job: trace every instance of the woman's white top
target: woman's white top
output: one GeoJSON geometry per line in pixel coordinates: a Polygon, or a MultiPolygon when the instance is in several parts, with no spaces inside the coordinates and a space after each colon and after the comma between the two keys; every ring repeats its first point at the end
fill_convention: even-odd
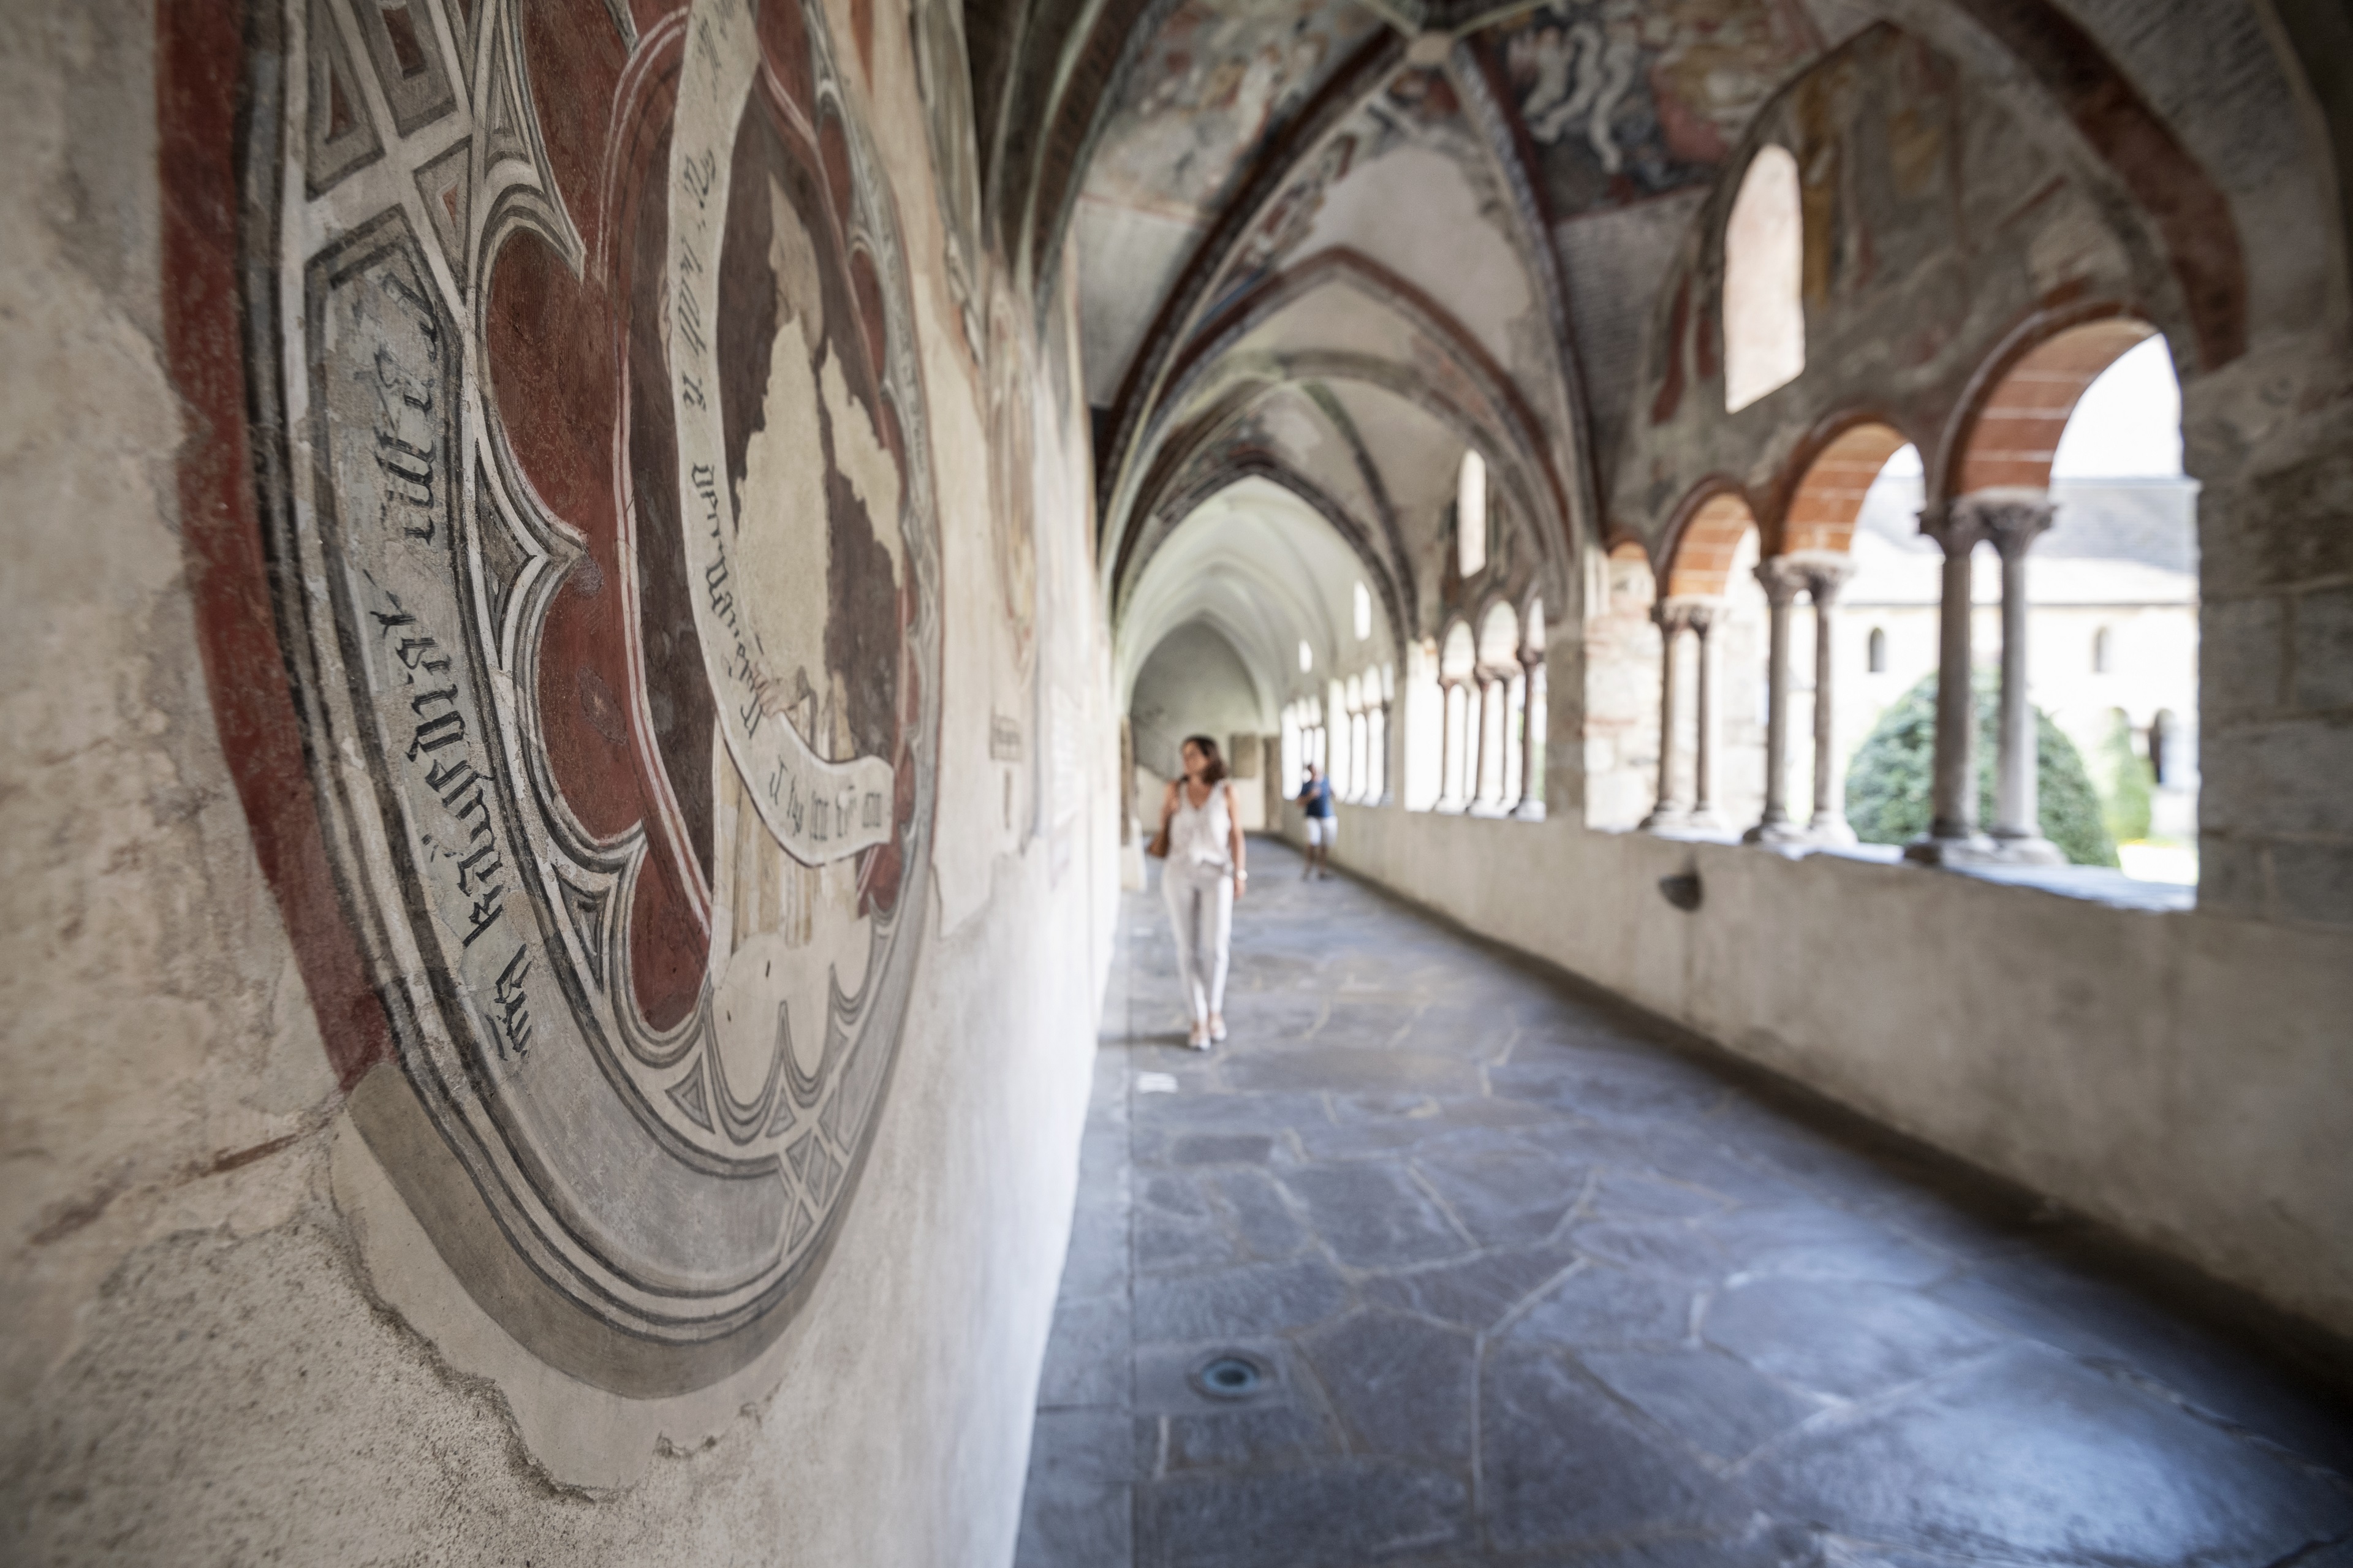
{"type": "Polygon", "coordinates": [[[1207,802],[1197,807],[1190,802],[1187,784],[1180,779],[1176,785],[1176,807],[1170,824],[1169,864],[1190,869],[1230,873],[1229,844],[1232,823],[1228,803],[1228,786],[1222,783],[1211,787],[1207,802]]]}

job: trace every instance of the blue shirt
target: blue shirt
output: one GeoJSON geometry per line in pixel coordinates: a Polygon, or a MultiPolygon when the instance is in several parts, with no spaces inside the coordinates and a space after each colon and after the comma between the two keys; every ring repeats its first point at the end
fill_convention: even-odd
{"type": "Polygon", "coordinates": [[[1329,818],[1335,816],[1334,800],[1331,784],[1327,779],[1318,778],[1303,785],[1297,798],[1303,805],[1307,816],[1318,818],[1329,818]]]}

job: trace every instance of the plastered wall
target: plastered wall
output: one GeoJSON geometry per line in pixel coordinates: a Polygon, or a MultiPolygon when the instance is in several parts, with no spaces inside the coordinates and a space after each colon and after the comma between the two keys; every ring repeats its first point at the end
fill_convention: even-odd
{"type": "MultiPolygon", "coordinates": [[[[601,4],[575,7],[578,47],[474,30],[514,20],[500,7],[409,7],[428,31],[401,39],[340,8],[130,3],[12,5],[0,19],[0,112],[17,153],[0,174],[0,468],[10,539],[0,807],[7,1096],[0,1191],[0,1559],[24,1563],[478,1562],[983,1563],[1011,1556],[1033,1390],[1067,1226],[1117,866],[1117,788],[1068,290],[977,300],[972,252],[948,266],[955,216],[903,9],[808,9],[797,44],[831,59],[777,115],[837,125],[829,196],[783,175],[761,196],[780,312],[834,310],[807,362],[832,474],[828,549],[842,550],[849,493],[892,562],[879,624],[839,574],[810,706],[762,711],[796,726],[810,778],[870,759],[895,780],[879,837],[832,861],[724,791],[749,751],[708,730],[697,776],[644,703],[660,780],[718,776],[708,862],[718,936],[687,941],[682,994],[712,1058],[757,1058],[727,1035],[729,1000],[815,1025],[821,1052],[776,1034],[776,1113],[731,1146],[710,1058],[644,1107],[645,1146],[611,1148],[610,1181],[562,1190],[562,1149],[513,1129],[531,1093],[570,1093],[556,1141],[592,1142],[605,1073],[565,1077],[561,1028],[618,1016],[542,977],[622,973],[529,904],[527,803],[541,752],[598,853],[655,853],[660,825],[623,831],[565,752],[642,733],[598,708],[580,655],[542,657],[537,689],[498,673],[528,639],[529,582],[630,584],[641,646],[655,567],[600,550],[591,505],[532,461],[582,389],[551,379],[522,407],[471,359],[449,370],[465,412],[410,380],[454,335],[487,357],[501,321],[490,145],[545,165],[501,187],[562,262],[556,195],[583,247],[541,279],[597,279],[596,214],[564,161],[565,104],[629,89],[594,61],[670,62],[673,149],[702,111],[723,148],[746,121],[696,110],[681,20],[638,6],[633,44],[601,4]],[[284,564],[331,534],[401,599],[358,608],[423,619],[438,590],[396,525],[486,544],[487,512],[541,553],[491,615],[504,546],[472,555],[451,609],[490,696],[465,719],[512,870],[491,935],[431,960],[432,920],[482,908],[487,861],[450,904],[463,822],[427,844],[416,812],[343,817],[448,749],[381,754],[314,697],[429,724],[450,700],[319,679],[300,606],[336,601],[284,564]],[[599,1313],[504,1227],[558,1196],[620,1237],[667,1157],[827,1205],[806,1235],[687,1232],[677,1269],[746,1264],[745,1309],[689,1333],[677,1310],[599,1313]],[[361,189],[396,191],[410,247],[347,274],[476,301],[404,340],[385,314],[255,310],[277,258],[297,286],[361,189]],[[292,201],[324,202],[257,248],[254,171],[207,158],[317,89],[322,115],[276,120],[292,201]],[[415,488],[364,491],[335,462],[340,367],[378,376],[365,405],[415,488]],[[457,1052],[516,1159],[512,1173],[459,1163],[467,1122],[427,1092],[432,1050],[457,1052]],[[471,114],[465,189],[420,179],[454,132],[386,93],[414,45],[447,79],[441,112],[471,114]],[[774,980],[830,939],[833,1004],[774,980]],[[275,356],[295,395],[284,426],[227,427],[262,403],[275,356]],[[308,132],[385,143],[330,180],[308,132]],[[476,979],[466,956],[511,930],[533,962],[476,979]],[[237,664],[224,626],[282,637],[278,661],[237,664]],[[306,766],[258,769],[283,716],[306,766]],[[414,898],[372,902],[368,879],[408,864],[414,898]],[[301,47],[311,24],[338,29],[329,80],[301,47]],[[425,945],[405,959],[380,918],[407,908],[425,945]],[[843,682],[879,666],[901,681],[865,706],[843,682]],[[863,236],[828,257],[820,212],[863,236]],[[903,641],[886,658],[860,652],[878,624],[903,641]],[[792,202],[813,237],[797,253],[782,215],[792,202]],[[842,945],[883,922],[903,947],[842,945]],[[583,717],[567,731],[543,707],[554,691],[583,717]]],[[[764,518],[756,449],[739,482],[738,538],[765,527],[778,573],[806,570],[811,534],[764,518]]],[[[617,667],[617,708],[724,675],[656,652],[617,667]]],[[[535,353],[587,335],[618,287],[518,339],[535,353]]],[[[611,908],[587,932],[676,935],[611,908]]],[[[790,423],[773,361],[757,432],[790,423]]],[[[558,602],[534,646],[561,644],[558,602]]]]}

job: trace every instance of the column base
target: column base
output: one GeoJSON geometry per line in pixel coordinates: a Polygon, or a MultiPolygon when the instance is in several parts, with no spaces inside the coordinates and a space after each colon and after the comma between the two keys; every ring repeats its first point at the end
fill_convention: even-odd
{"type": "Polygon", "coordinates": [[[1672,832],[1680,830],[1689,826],[1689,815],[1686,807],[1670,803],[1657,806],[1637,825],[1641,830],[1651,832],[1672,832]]]}
{"type": "Polygon", "coordinates": [[[1903,858],[1907,862],[1933,866],[1980,865],[1997,863],[1992,839],[1981,834],[1974,834],[1965,837],[1925,836],[1904,846],[1903,858]]]}
{"type": "Polygon", "coordinates": [[[1818,816],[1809,824],[1806,830],[1809,842],[1819,847],[1837,848],[1854,847],[1860,840],[1842,814],[1830,816],[1818,816]]]}
{"type": "Polygon", "coordinates": [[[1508,815],[1517,820],[1535,822],[1546,820],[1546,807],[1541,801],[1525,800],[1508,815]]]}
{"type": "Polygon", "coordinates": [[[2068,864],[2065,854],[2053,844],[2039,835],[2007,837],[1998,832],[1993,836],[1991,859],[1997,864],[2024,866],[2052,866],[2068,864]]]}
{"type": "Polygon", "coordinates": [[[1772,848],[1788,848],[1803,847],[1811,841],[1804,829],[1783,816],[1766,819],[1750,827],[1743,834],[1741,841],[1745,844],[1772,848]]]}

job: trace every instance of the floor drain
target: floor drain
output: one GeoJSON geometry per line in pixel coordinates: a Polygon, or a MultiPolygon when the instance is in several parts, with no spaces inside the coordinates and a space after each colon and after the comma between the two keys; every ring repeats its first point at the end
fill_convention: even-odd
{"type": "Polygon", "coordinates": [[[1198,1391],[1211,1397],[1229,1400],[1245,1398],[1261,1390],[1270,1381],[1269,1370],[1255,1358],[1235,1353],[1224,1353],[1209,1359],[1195,1371],[1190,1380],[1198,1391]]]}

